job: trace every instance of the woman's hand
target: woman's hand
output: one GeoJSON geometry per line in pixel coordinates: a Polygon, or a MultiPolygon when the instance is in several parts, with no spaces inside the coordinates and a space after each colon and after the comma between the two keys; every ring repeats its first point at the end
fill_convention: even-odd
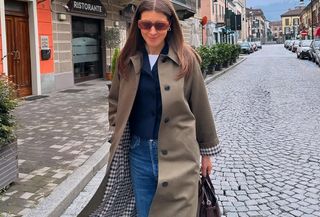
{"type": "Polygon", "coordinates": [[[201,169],[202,176],[204,176],[204,177],[208,175],[206,174],[210,175],[212,168],[212,164],[210,156],[202,156],[201,169]]]}

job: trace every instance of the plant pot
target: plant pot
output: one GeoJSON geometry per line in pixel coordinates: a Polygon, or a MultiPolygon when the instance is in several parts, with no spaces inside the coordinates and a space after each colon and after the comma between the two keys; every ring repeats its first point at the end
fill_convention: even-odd
{"type": "Polygon", "coordinates": [[[207,69],[203,70],[202,69],[202,73],[203,79],[205,79],[207,75],[207,69]]]}
{"type": "Polygon", "coordinates": [[[223,63],[223,67],[226,68],[229,66],[229,61],[228,63],[227,61],[223,63]]]}
{"type": "Polygon", "coordinates": [[[17,146],[17,142],[15,139],[15,141],[7,145],[3,146],[0,147],[0,189],[6,188],[9,185],[13,182],[17,180],[18,176],[18,159],[17,146]]]}
{"type": "Polygon", "coordinates": [[[221,64],[216,64],[215,67],[215,71],[221,71],[221,68],[222,70],[221,64]]]}
{"type": "Polygon", "coordinates": [[[211,64],[213,65],[209,65],[208,67],[207,74],[213,74],[215,70],[215,65],[211,64]]]}
{"type": "Polygon", "coordinates": [[[105,79],[109,81],[113,80],[112,79],[112,73],[111,72],[107,72],[106,74],[105,72],[105,79]]]}

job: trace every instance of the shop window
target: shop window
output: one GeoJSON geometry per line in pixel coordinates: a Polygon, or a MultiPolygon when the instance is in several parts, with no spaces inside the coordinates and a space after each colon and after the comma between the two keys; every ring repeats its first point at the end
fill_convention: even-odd
{"type": "Polygon", "coordinates": [[[101,48],[101,40],[100,21],[92,19],[84,18],[73,17],[72,22],[72,48],[73,56],[74,74],[75,82],[79,82],[96,78],[101,77],[102,73],[101,48]]]}

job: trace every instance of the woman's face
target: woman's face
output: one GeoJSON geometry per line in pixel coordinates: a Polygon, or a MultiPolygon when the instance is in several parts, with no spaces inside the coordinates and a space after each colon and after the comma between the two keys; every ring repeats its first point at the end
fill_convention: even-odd
{"type": "Polygon", "coordinates": [[[145,11],[141,13],[141,18],[138,22],[138,25],[141,31],[142,36],[144,39],[146,43],[149,53],[155,54],[159,54],[164,45],[167,32],[170,26],[170,24],[166,16],[162,13],[157,12],[153,11],[145,11]]]}

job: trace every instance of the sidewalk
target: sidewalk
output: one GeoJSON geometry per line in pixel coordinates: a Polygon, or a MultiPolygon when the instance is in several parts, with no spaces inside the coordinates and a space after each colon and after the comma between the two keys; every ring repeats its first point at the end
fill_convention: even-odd
{"type": "MultiPolygon", "coordinates": [[[[93,80],[78,85],[73,88],[51,94],[43,98],[37,97],[31,97],[22,102],[16,111],[18,126],[19,172],[19,180],[4,193],[0,195],[0,217],[13,216],[21,216],[29,212],[29,210],[34,208],[71,174],[79,167],[102,146],[106,140],[108,127],[107,116],[107,91],[106,82],[102,80],[93,80]]],[[[104,163],[97,170],[101,169],[104,163]]]]}
{"type": "MultiPolygon", "coordinates": [[[[47,97],[30,101],[24,101],[15,113],[19,122],[18,133],[19,165],[19,180],[5,193],[0,195],[0,217],[22,216],[31,217],[69,217],[76,216],[87,203],[104,176],[105,168],[109,145],[106,141],[108,137],[107,104],[107,91],[106,82],[102,80],[92,80],[78,85],[67,90],[51,94],[47,97]]],[[[207,76],[205,83],[209,83],[246,59],[245,57],[240,57],[237,62],[228,68],[207,76]]]]}

